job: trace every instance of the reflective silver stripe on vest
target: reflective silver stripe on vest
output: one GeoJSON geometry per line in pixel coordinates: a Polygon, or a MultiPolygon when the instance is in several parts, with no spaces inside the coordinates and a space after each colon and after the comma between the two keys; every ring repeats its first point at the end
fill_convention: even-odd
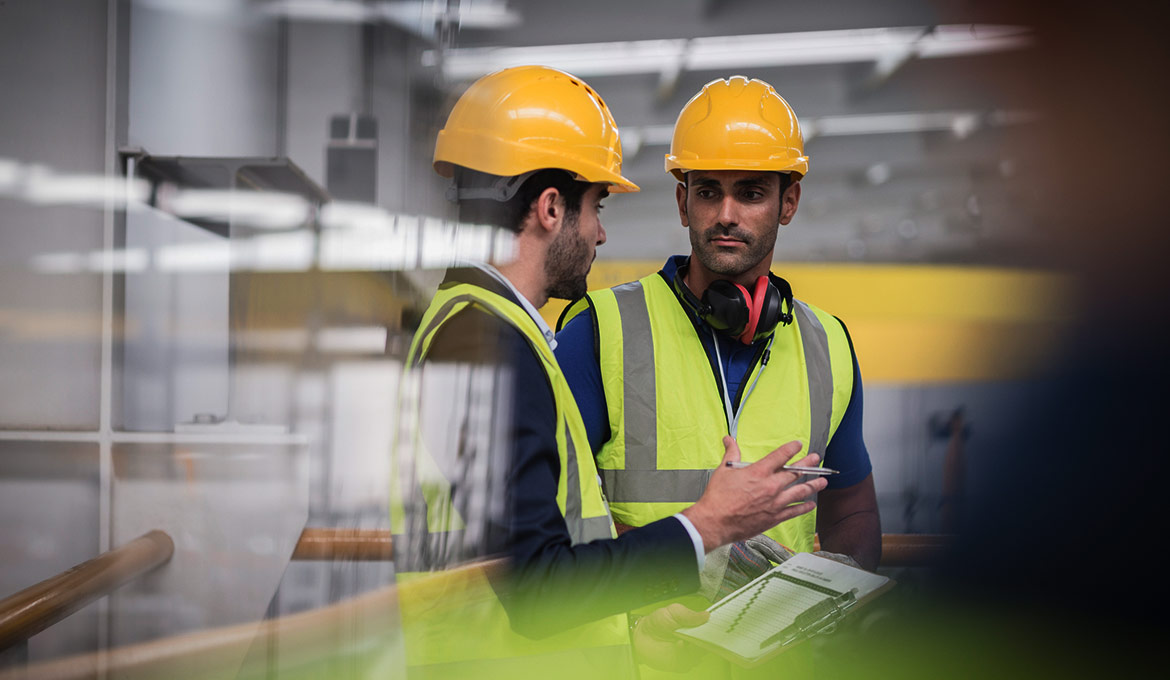
{"type": "Polygon", "coordinates": [[[596,517],[583,518],[581,489],[576,451],[567,422],[564,427],[567,446],[566,497],[564,518],[573,544],[586,543],[595,540],[612,538],[611,529],[611,519],[608,514],[596,517]]]}
{"type": "Polygon", "coordinates": [[[600,470],[607,496],[611,502],[695,502],[701,497],[714,470],[705,469],[631,470],[600,470]]]}
{"type": "Polygon", "coordinates": [[[430,324],[424,329],[415,330],[418,341],[418,355],[413,357],[409,367],[414,368],[420,365],[426,353],[424,346],[428,337],[436,331],[438,327],[446,321],[455,306],[463,302],[474,303],[479,301],[474,296],[465,294],[456,296],[447,301],[439,311],[433,316],[430,324]]]}
{"type": "Polygon", "coordinates": [[[623,408],[625,469],[630,470],[653,470],[657,468],[657,436],[656,385],[653,342],[645,293],[641,282],[632,282],[612,288],[618,306],[623,340],[623,383],[624,399],[623,408]]]}
{"type": "MultiPolygon", "coordinates": [[[[696,502],[702,494],[713,472],[709,469],[657,470],[656,451],[655,384],[653,346],[644,292],[638,282],[613,288],[620,312],[623,338],[626,462],[624,470],[600,470],[607,497],[612,502],[696,502]],[[645,341],[630,342],[634,337],[645,341]]],[[[796,301],[796,313],[806,363],[811,415],[809,451],[824,455],[828,442],[832,416],[832,375],[827,334],[819,319],[804,302],[796,301]]]]}
{"type": "Polygon", "coordinates": [[[582,542],[580,538],[583,530],[582,523],[582,502],[576,451],[567,422],[563,427],[565,440],[567,444],[566,496],[564,516],[571,540],[575,544],[582,542]]]}
{"type": "Polygon", "coordinates": [[[797,300],[795,310],[806,361],[811,415],[809,448],[805,453],[818,453],[823,459],[828,443],[831,425],[833,380],[826,332],[819,319],[805,303],[797,300]]]}
{"type": "Polygon", "coordinates": [[[612,539],[613,535],[611,530],[612,524],[612,519],[608,514],[602,516],[587,518],[581,520],[581,538],[577,543],[587,543],[596,540],[605,540],[612,539]]]}

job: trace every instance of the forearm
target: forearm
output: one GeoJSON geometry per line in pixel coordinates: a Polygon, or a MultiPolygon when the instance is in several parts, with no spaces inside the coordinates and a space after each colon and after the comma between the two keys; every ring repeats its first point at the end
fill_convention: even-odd
{"type": "Polygon", "coordinates": [[[820,494],[818,501],[817,527],[822,550],[849,555],[864,568],[870,570],[876,569],[881,557],[881,528],[872,473],[859,483],[844,488],[827,489],[820,494]]]}
{"type": "Polygon", "coordinates": [[[881,553],[881,536],[880,519],[876,509],[861,510],[840,518],[827,526],[818,521],[818,531],[821,549],[825,551],[849,555],[865,569],[872,571],[876,569],[880,561],[881,553]]]}

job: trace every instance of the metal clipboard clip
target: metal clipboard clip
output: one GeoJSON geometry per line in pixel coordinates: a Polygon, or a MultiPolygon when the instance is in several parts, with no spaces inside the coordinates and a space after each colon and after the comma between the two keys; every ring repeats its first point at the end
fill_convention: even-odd
{"type": "Polygon", "coordinates": [[[857,604],[856,594],[857,588],[822,601],[796,617],[791,624],[762,642],[760,648],[769,647],[780,641],[780,646],[787,646],[799,640],[810,638],[818,634],[829,632],[844,615],[847,610],[857,604]]]}

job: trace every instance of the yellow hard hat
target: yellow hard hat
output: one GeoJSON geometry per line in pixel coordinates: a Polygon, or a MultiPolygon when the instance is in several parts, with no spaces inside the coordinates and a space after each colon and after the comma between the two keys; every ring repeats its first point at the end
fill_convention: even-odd
{"type": "Polygon", "coordinates": [[[670,152],[665,158],[665,169],[682,182],[686,172],[693,170],[760,170],[792,173],[797,181],[808,171],[808,157],[804,155],[803,140],[796,114],[786,101],[765,81],[738,76],[712,81],[685,105],[675,125],[670,152]]]}
{"type": "Polygon", "coordinates": [[[455,165],[494,175],[510,177],[545,168],[563,169],[573,173],[583,181],[609,183],[611,192],[636,192],[640,188],[621,175],[621,143],[617,127],[607,106],[598,94],[582,80],[562,71],[542,66],[520,66],[501,70],[485,76],[472,84],[456,103],[443,130],[439,131],[434,154],[434,168],[441,176],[452,177],[455,165]]]}

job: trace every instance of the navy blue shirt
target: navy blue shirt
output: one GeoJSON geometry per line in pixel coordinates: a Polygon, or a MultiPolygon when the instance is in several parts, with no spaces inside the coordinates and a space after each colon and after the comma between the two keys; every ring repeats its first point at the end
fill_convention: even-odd
{"type": "MultiPolygon", "coordinates": [[[[618,538],[574,545],[556,501],[560,468],[557,440],[558,419],[553,391],[540,358],[520,331],[501,319],[473,306],[457,313],[435,333],[425,366],[446,362],[503,367],[512,378],[510,421],[506,448],[480,451],[470,439],[460,438],[458,451],[439,452],[432,441],[429,445],[451,486],[451,503],[463,515],[485,524],[483,555],[503,554],[510,556],[510,577],[505,584],[493,582],[516,632],[536,639],[583,623],[691,592],[699,587],[693,542],[682,524],[671,517],[625,533],[618,538]],[[487,456],[491,467],[503,471],[505,502],[500,516],[481,517],[470,513],[483,489],[461,484],[477,456],[487,456]]],[[[470,283],[518,303],[510,290],[479,269],[453,269],[442,284],[470,283]]],[[[463,394],[451,394],[452,401],[470,398],[463,394]]]]}
{"type": "MultiPolygon", "coordinates": [[[[591,310],[586,309],[570,320],[558,334],[555,353],[561,368],[571,387],[585,423],[592,450],[596,456],[611,434],[607,407],[594,341],[594,323],[591,310]]],[[[862,434],[863,391],[857,360],[850,341],[854,377],[851,397],[841,421],[824,454],[824,465],[841,472],[829,477],[829,488],[845,488],[862,481],[871,474],[872,468],[862,434]]],[[[740,385],[747,375],[760,344],[767,343],[766,338],[750,346],[715,332],[686,306],[679,301],[696,327],[711,361],[715,361],[714,342],[718,342],[729,394],[738,395],[740,385]]],[[[678,255],[669,259],[659,273],[671,282],[679,266],[686,262],[687,256],[678,255]]]]}

